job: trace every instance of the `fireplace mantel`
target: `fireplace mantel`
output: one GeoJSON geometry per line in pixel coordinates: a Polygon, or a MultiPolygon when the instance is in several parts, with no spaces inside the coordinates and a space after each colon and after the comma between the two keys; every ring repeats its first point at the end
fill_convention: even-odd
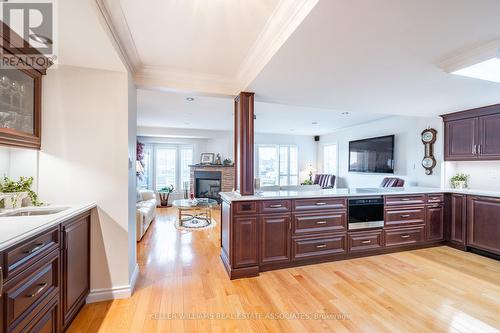
{"type": "Polygon", "coordinates": [[[220,172],[221,176],[221,192],[230,192],[234,190],[235,174],[235,170],[234,166],[230,166],[207,164],[197,164],[195,165],[190,165],[190,193],[196,193],[195,186],[195,171],[207,171],[220,172]]]}

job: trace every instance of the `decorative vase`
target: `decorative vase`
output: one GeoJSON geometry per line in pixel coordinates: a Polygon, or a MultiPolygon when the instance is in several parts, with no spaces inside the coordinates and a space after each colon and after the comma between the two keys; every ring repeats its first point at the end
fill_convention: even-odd
{"type": "Polygon", "coordinates": [[[455,181],[454,184],[455,184],[455,188],[461,190],[465,189],[467,186],[466,182],[464,181],[455,181]]]}
{"type": "Polygon", "coordinates": [[[21,208],[22,206],[23,199],[24,199],[29,196],[27,192],[14,192],[12,193],[5,193],[3,194],[4,198],[3,197],[4,203],[4,208],[7,209],[12,209],[21,208]]]}

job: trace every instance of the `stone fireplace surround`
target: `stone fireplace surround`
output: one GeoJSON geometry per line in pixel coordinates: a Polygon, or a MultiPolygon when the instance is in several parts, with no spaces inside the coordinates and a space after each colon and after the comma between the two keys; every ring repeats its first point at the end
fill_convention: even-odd
{"type": "Polygon", "coordinates": [[[235,177],[235,170],[234,166],[212,165],[205,165],[198,164],[194,165],[190,165],[190,193],[196,193],[195,185],[195,171],[210,172],[220,172],[221,177],[221,192],[228,192],[233,191],[234,187],[235,177]]]}

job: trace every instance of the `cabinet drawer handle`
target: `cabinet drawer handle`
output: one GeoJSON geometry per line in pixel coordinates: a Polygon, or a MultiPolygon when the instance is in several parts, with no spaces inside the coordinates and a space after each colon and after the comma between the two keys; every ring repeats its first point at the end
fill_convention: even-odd
{"type": "Polygon", "coordinates": [[[269,206],[271,208],[279,208],[284,207],[280,204],[274,204],[269,206]]]}
{"type": "Polygon", "coordinates": [[[410,237],[410,235],[401,235],[401,238],[406,239],[410,237]]]}
{"type": "Polygon", "coordinates": [[[410,217],[410,214],[405,214],[401,215],[401,218],[406,218],[410,217]]]}
{"type": "Polygon", "coordinates": [[[371,240],[365,240],[361,241],[361,244],[370,244],[371,242],[371,240]]]}
{"type": "Polygon", "coordinates": [[[41,244],[38,244],[34,247],[31,249],[24,252],[26,254],[32,254],[36,252],[42,248],[43,248],[45,244],[43,243],[39,243],[41,244]]]}
{"type": "Polygon", "coordinates": [[[317,221],[316,224],[320,225],[327,224],[327,222],[325,221],[317,221]]]}
{"type": "Polygon", "coordinates": [[[407,201],[411,200],[411,198],[401,198],[402,201],[407,201]]]}
{"type": "Polygon", "coordinates": [[[319,249],[322,248],[326,248],[326,244],[320,244],[322,245],[318,245],[315,247],[319,249]]]}
{"type": "Polygon", "coordinates": [[[323,206],[327,204],[324,202],[318,202],[314,205],[319,206],[323,206]]]}
{"type": "Polygon", "coordinates": [[[31,298],[35,297],[39,294],[47,287],[47,283],[42,283],[44,284],[40,284],[38,288],[31,294],[26,295],[27,298],[31,298]]]}

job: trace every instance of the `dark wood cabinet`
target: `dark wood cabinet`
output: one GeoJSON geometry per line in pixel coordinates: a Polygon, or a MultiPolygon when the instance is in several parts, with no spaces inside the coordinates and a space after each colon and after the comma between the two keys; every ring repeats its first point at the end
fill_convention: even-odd
{"type": "Polygon", "coordinates": [[[500,113],[494,114],[480,117],[478,127],[479,125],[479,140],[478,153],[482,158],[489,159],[500,159],[500,113]]]}
{"type": "Polygon", "coordinates": [[[233,238],[232,247],[232,259],[231,264],[236,268],[255,265],[258,265],[259,261],[259,251],[258,228],[258,216],[241,216],[233,218],[232,233],[233,238]]]}
{"type": "Polygon", "coordinates": [[[426,211],[427,235],[427,240],[432,241],[444,240],[444,206],[441,202],[440,203],[427,206],[426,211]]]}
{"type": "Polygon", "coordinates": [[[477,118],[466,118],[468,119],[463,119],[446,122],[445,127],[445,160],[468,160],[477,158],[477,154],[476,150],[477,144],[477,118]]]}
{"type": "Polygon", "coordinates": [[[84,304],[89,293],[90,281],[90,211],[66,220],[60,224],[20,242],[0,252],[0,274],[2,278],[0,282],[0,331],[5,333],[16,332],[35,332],[52,333],[63,332],[84,304]]]}
{"type": "Polygon", "coordinates": [[[476,248],[500,255],[500,199],[494,198],[475,196],[468,196],[467,205],[467,246],[476,248]]]}
{"type": "Polygon", "coordinates": [[[490,160],[500,160],[500,104],[480,108],[444,115],[442,116],[445,124],[444,145],[444,159],[450,161],[490,160]]]}
{"type": "Polygon", "coordinates": [[[14,59],[14,61],[6,61],[0,69],[0,145],[40,149],[41,139],[41,116],[42,78],[51,62],[34,48],[27,50],[19,47],[25,44],[21,37],[0,20],[0,48],[2,55],[2,60],[14,59]],[[27,54],[31,56],[27,62],[27,54]]]}
{"type": "Polygon", "coordinates": [[[84,304],[90,289],[90,214],[85,214],[62,224],[61,231],[62,248],[61,252],[62,264],[62,280],[61,300],[62,314],[62,325],[65,329],[73,319],[84,304]]]}
{"type": "Polygon", "coordinates": [[[261,233],[261,243],[260,264],[288,262],[290,259],[290,240],[291,218],[289,214],[280,214],[276,215],[264,215],[260,217],[261,233]]]}
{"type": "Polygon", "coordinates": [[[465,245],[466,227],[466,205],[466,196],[458,194],[450,194],[450,203],[449,222],[448,220],[449,228],[448,235],[449,241],[458,245],[465,245]]]}

